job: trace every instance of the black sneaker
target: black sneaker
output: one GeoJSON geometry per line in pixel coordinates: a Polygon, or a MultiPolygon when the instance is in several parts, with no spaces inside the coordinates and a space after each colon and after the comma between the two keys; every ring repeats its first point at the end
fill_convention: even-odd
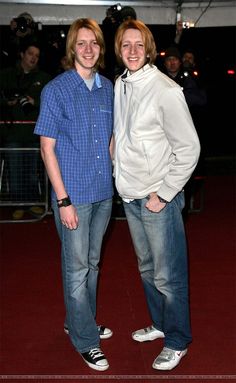
{"type": "Polygon", "coordinates": [[[104,326],[100,325],[98,326],[97,326],[100,338],[101,339],[106,339],[110,338],[113,334],[112,330],[104,326]]]}
{"type": "Polygon", "coordinates": [[[94,348],[89,351],[84,353],[81,353],[81,355],[86,363],[87,363],[89,367],[96,370],[103,371],[109,368],[109,365],[107,360],[105,356],[100,348],[94,348]]]}
{"type": "MultiPolygon", "coordinates": [[[[113,334],[112,330],[104,326],[100,325],[98,326],[97,326],[100,338],[101,339],[106,339],[110,338],[113,334]]],[[[69,330],[67,326],[68,325],[64,325],[64,332],[67,334],[69,334],[69,330]]]]}

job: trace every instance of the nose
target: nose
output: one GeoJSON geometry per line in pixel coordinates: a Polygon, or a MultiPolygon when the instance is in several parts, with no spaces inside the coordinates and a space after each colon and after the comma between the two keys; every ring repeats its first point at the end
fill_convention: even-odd
{"type": "Polygon", "coordinates": [[[134,44],[133,46],[131,43],[130,48],[130,54],[135,54],[137,49],[136,50],[136,45],[134,44]]]}
{"type": "Polygon", "coordinates": [[[31,59],[34,61],[37,61],[38,60],[38,56],[36,55],[32,55],[31,59]]]}
{"type": "Polygon", "coordinates": [[[92,50],[92,46],[89,42],[87,45],[86,43],[85,50],[87,52],[91,52],[92,50]]]}

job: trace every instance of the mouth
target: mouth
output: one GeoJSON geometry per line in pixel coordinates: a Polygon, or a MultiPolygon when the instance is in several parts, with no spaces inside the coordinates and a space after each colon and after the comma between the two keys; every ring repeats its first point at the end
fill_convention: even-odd
{"type": "Polygon", "coordinates": [[[128,58],[128,61],[133,62],[137,62],[138,60],[138,58],[128,58]]]}

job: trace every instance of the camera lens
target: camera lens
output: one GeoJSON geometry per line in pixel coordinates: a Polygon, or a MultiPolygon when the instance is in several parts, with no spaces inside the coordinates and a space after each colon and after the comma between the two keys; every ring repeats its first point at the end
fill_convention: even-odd
{"type": "Polygon", "coordinates": [[[20,17],[15,19],[14,19],[16,23],[16,31],[21,31],[19,32],[25,33],[27,31],[28,25],[27,21],[24,17],[20,17]]]}
{"type": "Polygon", "coordinates": [[[27,97],[23,96],[24,97],[20,98],[19,102],[25,114],[27,114],[31,112],[33,108],[32,104],[29,101],[27,97]]]}

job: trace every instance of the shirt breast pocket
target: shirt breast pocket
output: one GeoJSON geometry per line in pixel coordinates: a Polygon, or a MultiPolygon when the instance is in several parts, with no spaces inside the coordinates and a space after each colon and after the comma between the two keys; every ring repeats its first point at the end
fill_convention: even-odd
{"type": "Polygon", "coordinates": [[[100,109],[99,107],[101,113],[105,113],[112,114],[112,112],[111,108],[107,105],[100,105],[100,109]]]}

